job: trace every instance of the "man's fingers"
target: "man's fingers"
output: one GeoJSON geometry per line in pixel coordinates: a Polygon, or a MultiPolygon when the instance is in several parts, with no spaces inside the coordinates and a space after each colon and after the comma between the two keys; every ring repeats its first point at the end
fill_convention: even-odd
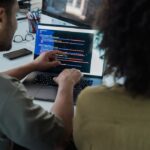
{"type": "Polygon", "coordinates": [[[57,77],[54,77],[53,79],[57,84],[57,77]]]}
{"type": "Polygon", "coordinates": [[[58,50],[52,50],[54,51],[50,51],[48,52],[49,56],[58,54],[62,55],[66,55],[66,53],[58,50]]]}
{"type": "Polygon", "coordinates": [[[54,62],[49,62],[49,67],[55,67],[61,64],[61,62],[59,61],[52,61],[54,62]]]}

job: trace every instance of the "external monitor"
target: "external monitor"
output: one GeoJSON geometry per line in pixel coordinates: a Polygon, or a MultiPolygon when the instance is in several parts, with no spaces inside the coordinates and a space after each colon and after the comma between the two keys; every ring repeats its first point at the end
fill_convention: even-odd
{"type": "Polygon", "coordinates": [[[95,18],[94,17],[96,16],[96,12],[100,6],[101,0],[43,0],[42,5],[42,13],[52,17],[54,17],[61,20],[71,23],[78,26],[87,27],[91,27],[95,18]]]}

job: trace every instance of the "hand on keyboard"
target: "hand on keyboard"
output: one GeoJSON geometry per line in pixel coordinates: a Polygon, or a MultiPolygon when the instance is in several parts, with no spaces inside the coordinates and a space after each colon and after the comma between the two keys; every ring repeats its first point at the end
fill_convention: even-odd
{"type": "Polygon", "coordinates": [[[79,70],[75,69],[65,69],[65,70],[61,72],[58,76],[59,77],[55,77],[54,80],[58,85],[63,85],[61,84],[65,85],[68,85],[75,86],[80,80],[82,76],[82,74],[79,70]]]}

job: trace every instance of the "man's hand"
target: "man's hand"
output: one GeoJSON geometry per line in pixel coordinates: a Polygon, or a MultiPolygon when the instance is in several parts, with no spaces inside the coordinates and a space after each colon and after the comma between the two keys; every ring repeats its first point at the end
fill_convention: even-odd
{"type": "Polygon", "coordinates": [[[39,57],[34,60],[33,63],[35,70],[36,71],[41,71],[49,69],[57,66],[61,64],[61,62],[57,60],[56,59],[56,55],[64,55],[66,54],[62,52],[57,50],[53,50],[55,51],[50,51],[42,53],[39,57]]]}
{"type": "Polygon", "coordinates": [[[54,78],[54,81],[60,86],[64,85],[67,86],[67,85],[74,86],[78,81],[79,83],[80,78],[81,80],[82,74],[80,71],[81,70],[73,69],[66,69],[60,73],[59,76],[54,78]]]}
{"type": "Polygon", "coordinates": [[[61,142],[67,142],[70,137],[71,133],[72,135],[73,119],[74,110],[73,107],[73,89],[75,84],[81,79],[82,75],[82,74],[79,70],[75,69],[65,69],[65,70],[61,72],[58,76],[59,77],[55,77],[54,80],[59,86],[58,87],[57,95],[53,106],[51,110],[51,112],[58,116],[62,119],[64,123],[64,127],[66,132],[65,134],[64,141],[61,142]]]}

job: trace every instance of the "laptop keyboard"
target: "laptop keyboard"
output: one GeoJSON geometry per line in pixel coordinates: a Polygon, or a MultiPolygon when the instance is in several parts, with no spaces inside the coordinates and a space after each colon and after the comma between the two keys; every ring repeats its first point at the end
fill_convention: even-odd
{"type": "MultiPolygon", "coordinates": [[[[56,77],[49,74],[45,73],[44,74],[40,73],[42,74],[37,74],[34,80],[34,84],[37,84],[51,86],[59,86],[54,82],[53,78],[56,77]]],[[[85,87],[90,86],[93,84],[93,80],[85,79],[81,79],[80,82],[75,85],[74,92],[74,99],[76,99],[78,95],[85,87]]]]}
{"type": "Polygon", "coordinates": [[[46,74],[37,74],[34,80],[34,83],[37,84],[45,85],[50,86],[59,86],[54,82],[53,78],[56,77],[51,75],[50,77],[50,75],[45,73],[46,74]]]}

